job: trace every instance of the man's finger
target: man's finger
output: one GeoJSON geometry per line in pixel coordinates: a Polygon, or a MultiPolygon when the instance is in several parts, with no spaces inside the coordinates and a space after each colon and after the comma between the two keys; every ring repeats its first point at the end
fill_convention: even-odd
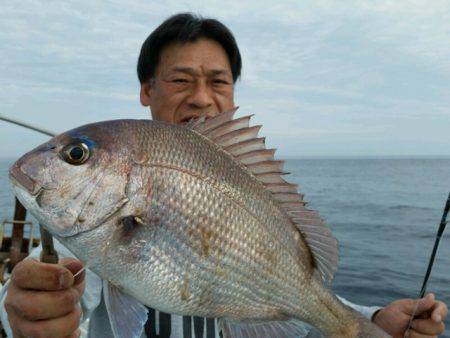
{"type": "Polygon", "coordinates": [[[79,329],[77,329],[73,334],[67,337],[68,338],[79,338],[81,335],[81,330],[79,329]]]}
{"type": "Polygon", "coordinates": [[[414,319],[412,323],[412,328],[417,332],[423,334],[432,335],[436,335],[441,334],[444,330],[445,327],[443,322],[441,322],[437,323],[429,319],[414,319]]]}
{"type": "Polygon", "coordinates": [[[20,321],[21,332],[23,336],[28,337],[65,337],[70,336],[78,329],[81,316],[81,309],[78,305],[74,310],[65,316],[57,318],[47,320],[35,321],[28,321],[23,319],[19,319],[20,321]]]}
{"type": "Polygon", "coordinates": [[[78,260],[74,258],[72,258],[66,257],[59,260],[58,264],[63,266],[69,270],[72,274],[73,275],[77,275],[75,274],[79,273],[75,278],[74,285],[76,285],[80,283],[84,280],[85,276],[85,272],[83,269],[83,264],[78,260]]]}
{"type": "Polygon", "coordinates": [[[406,335],[405,338],[437,338],[437,336],[435,335],[429,335],[423,334],[418,332],[413,329],[410,329],[406,335]]]}
{"type": "Polygon", "coordinates": [[[430,293],[431,294],[428,294],[424,297],[423,298],[410,301],[406,309],[405,309],[407,314],[410,315],[418,316],[423,313],[431,309],[433,306],[435,302],[435,298],[434,294],[430,293]]]}
{"type": "Polygon", "coordinates": [[[79,291],[73,287],[68,289],[55,291],[42,291],[38,292],[31,290],[22,290],[21,292],[17,292],[13,302],[8,302],[7,305],[20,316],[30,321],[62,317],[73,311],[74,308],[77,304],[81,295],[79,291]],[[35,305],[39,303],[39,307],[35,305]]]}
{"type": "Polygon", "coordinates": [[[45,290],[50,291],[66,289],[72,285],[74,281],[73,275],[70,270],[59,264],[53,264],[43,263],[33,259],[25,259],[16,265],[12,273],[11,280],[13,284],[20,288],[24,289],[45,290]]]}
{"type": "Polygon", "coordinates": [[[73,275],[73,276],[77,275],[76,276],[74,280],[73,287],[82,295],[84,291],[85,287],[85,273],[83,264],[80,261],[73,258],[62,258],[59,262],[60,265],[62,265],[70,271],[73,275]]]}
{"type": "Polygon", "coordinates": [[[437,323],[441,322],[447,316],[448,312],[448,308],[446,304],[440,301],[436,301],[438,302],[435,302],[433,309],[431,313],[431,317],[434,322],[437,323]]]}

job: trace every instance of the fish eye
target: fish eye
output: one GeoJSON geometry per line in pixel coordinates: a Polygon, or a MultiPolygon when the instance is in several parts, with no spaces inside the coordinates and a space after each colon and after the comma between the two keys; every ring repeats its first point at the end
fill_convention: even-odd
{"type": "Polygon", "coordinates": [[[88,146],[84,143],[80,143],[76,144],[72,144],[65,147],[62,151],[62,156],[64,160],[70,164],[79,165],[80,165],[86,162],[90,155],[90,151],[88,146]]]}

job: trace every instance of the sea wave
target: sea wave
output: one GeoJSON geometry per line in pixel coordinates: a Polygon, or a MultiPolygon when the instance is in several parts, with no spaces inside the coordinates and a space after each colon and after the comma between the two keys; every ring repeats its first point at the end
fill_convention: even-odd
{"type": "Polygon", "coordinates": [[[388,209],[393,210],[414,210],[433,211],[438,209],[439,208],[428,207],[409,205],[402,205],[400,204],[398,205],[389,206],[388,209]]]}

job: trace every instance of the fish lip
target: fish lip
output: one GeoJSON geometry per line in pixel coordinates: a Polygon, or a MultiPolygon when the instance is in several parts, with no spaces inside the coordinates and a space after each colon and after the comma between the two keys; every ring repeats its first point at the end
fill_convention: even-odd
{"type": "Polygon", "coordinates": [[[42,187],[38,184],[31,178],[23,172],[18,164],[16,162],[9,170],[9,177],[13,184],[14,184],[18,185],[22,187],[29,193],[34,196],[38,194],[42,189],[42,187]]]}

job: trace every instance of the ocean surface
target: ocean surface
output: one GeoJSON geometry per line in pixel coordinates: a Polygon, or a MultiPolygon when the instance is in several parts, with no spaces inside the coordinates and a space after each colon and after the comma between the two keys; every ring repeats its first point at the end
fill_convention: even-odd
{"type": "MultiPolygon", "coordinates": [[[[318,211],[326,221],[339,241],[340,261],[333,288],[340,295],[355,303],[367,305],[385,305],[399,298],[415,298],[419,293],[446,199],[450,190],[450,159],[415,158],[417,159],[300,159],[287,161],[286,168],[292,175],[288,176],[288,180],[299,185],[310,207],[318,211]]],[[[442,238],[428,287],[428,291],[435,293],[436,297],[450,305],[450,229],[447,229],[442,238]]],[[[14,201],[7,179],[7,169],[14,160],[2,159],[0,163],[0,220],[12,218],[14,201]]],[[[450,338],[450,320],[446,319],[447,330],[442,337],[450,338]]]]}

